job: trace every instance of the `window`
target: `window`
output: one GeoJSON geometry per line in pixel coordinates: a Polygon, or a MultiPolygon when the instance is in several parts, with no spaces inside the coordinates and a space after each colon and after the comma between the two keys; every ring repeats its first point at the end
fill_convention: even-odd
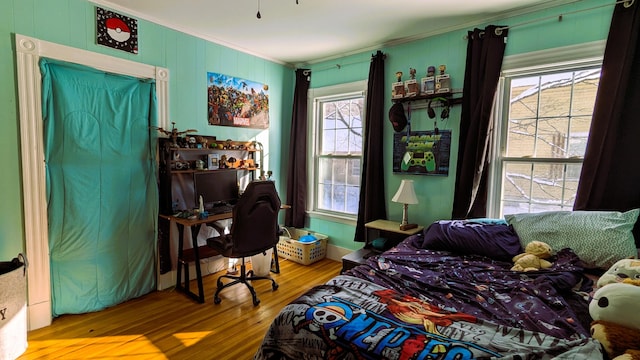
{"type": "Polygon", "coordinates": [[[587,62],[565,63],[556,66],[530,67],[503,72],[499,90],[498,103],[496,116],[498,133],[493,164],[489,215],[500,217],[506,214],[563,210],[572,210],[574,203],[592,117],[600,77],[601,61],[595,59],[587,62]]]}
{"type": "Polygon", "coordinates": [[[363,139],[363,126],[365,103],[365,81],[350,84],[310,90],[309,100],[314,103],[309,107],[312,112],[313,125],[312,140],[312,162],[313,166],[311,170],[312,192],[311,207],[313,212],[346,218],[354,218],[358,211],[363,139]]]}

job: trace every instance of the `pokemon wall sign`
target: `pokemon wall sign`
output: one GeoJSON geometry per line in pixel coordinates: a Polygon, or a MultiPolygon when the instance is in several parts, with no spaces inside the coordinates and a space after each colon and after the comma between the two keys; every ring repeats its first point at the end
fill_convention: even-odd
{"type": "Polygon", "coordinates": [[[96,6],[96,35],[98,44],[136,54],[138,53],[137,20],[96,6]]]}

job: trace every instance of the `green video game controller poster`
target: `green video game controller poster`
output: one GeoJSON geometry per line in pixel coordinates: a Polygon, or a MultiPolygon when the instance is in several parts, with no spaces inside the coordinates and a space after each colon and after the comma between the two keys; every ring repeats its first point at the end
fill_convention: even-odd
{"type": "Polygon", "coordinates": [[[425,175],[440,175],[448,176],[449,170],[449,165],[451,141],[451,130],[438,130],[437,135],[435,131],[411,131],[408,136],[406,132],[394,133],[393,162],[393,173],[425,175]]]}

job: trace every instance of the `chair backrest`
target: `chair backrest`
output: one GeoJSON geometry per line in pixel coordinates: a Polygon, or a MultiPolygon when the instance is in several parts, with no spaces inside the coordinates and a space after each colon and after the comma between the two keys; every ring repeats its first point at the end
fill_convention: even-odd
{"type": "Polygon", "coordinates": [[[280,209],[281,203],[273,181],[254,181],[249,183],[244,192],[233,209],[233,220],[231,229],[231,233],[233,241],[233,248],[232,252],[235,257],[250,256],[260,253],[274,247],[277,243],[279,239],[278,213],[280,209]]]}

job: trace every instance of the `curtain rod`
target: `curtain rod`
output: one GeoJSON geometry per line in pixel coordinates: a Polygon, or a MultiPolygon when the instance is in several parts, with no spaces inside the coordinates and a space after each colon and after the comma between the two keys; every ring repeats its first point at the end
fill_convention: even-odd
{"type": "Polygon", "coordinates": [[[629,8],[634,4],[635,0],[621,0],[611,4],[607,4],[596,6],[590,8],[571,11],[554,16],[544,17],[508,26],[500,27],[495,29],[495,35],[501,35],[503,30],[505,30],[516,27],[527,25],[531,23],[539,22],[555,18],[558,18],[558,21],[562,21],[564,15],[570,15],[578,13],[597,9],[609,6],[614,6],[620,4],[624,4],[624,8],[629,8]]]}
{"type": "Polygon", "coordinates": [[[354,61],[346,63],[330,65],[320,68],[313,70],[307,70],[303,71],[303,75],[307,75],[313,71],[317,72],[319,71],[323,71],[336,68],[340,69],[344,66],[358,64],[368,62],[367,60],[362,60],[358,61],[354,61]]]}

